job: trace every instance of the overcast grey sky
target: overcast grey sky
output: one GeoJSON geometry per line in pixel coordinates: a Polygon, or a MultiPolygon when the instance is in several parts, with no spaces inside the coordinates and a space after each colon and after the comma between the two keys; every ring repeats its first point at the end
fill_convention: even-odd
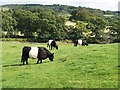
{"type": "Polygon", "coordinates": [[[98,9],[105,10],[117,11],[118,9],[118,4],[119,0],[0,0],[0,5],[11,4],[38,4],[49,5],[56,4],[65,5],[78,6],[94,8],[98,9]]]}

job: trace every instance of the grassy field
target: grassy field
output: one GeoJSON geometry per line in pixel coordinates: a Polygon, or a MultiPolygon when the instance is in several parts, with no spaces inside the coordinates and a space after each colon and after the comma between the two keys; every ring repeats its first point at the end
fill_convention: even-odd
{"type": "Polygon", "coordinates": [[[70,44],[58,42],[59,48],[59,50],[51,50],[52,54],[53,52],[55,53],[55,57],[53,62],[50,62],[49,59],[44,60],[42,64],[36,64],[37,60],[38,59],[33,60],[29,58],[29,65],[21,65],[21,50],[23,46],[42,46],[47,47],[46,43],[31,43],[11,42],[2,42],[2,87],[5,88],[117,88],[118,86],[118,44],[102,44],[96,45],[98,44],[92,44],[86,47],[79,46],[74,48],[73,44],[70,44]]]}

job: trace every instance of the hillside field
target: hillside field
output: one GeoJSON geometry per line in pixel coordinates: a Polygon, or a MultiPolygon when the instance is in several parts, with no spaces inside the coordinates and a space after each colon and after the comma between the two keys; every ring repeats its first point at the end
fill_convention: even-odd
{"type": "Polygon", "coordinates": [[[54,52],[55,57],[53,63],[52,61],[51,63],[49,59],[43,60],[43,64],[36,64],[37,60],[29,59],[28,63],[30,64],[28,65],[22,65],[21,60],[21,51],[24,45],[25,46],[40,46],[48,48],[47,47],[47,43],[39,43],[17,42],[5,41],[7,42],[2,42],[2,88],[117,88],[118,86],[118,45],[117,43],[111,44],[91,44],[88,46],[80,46],[74,47],[72,43],[58,42],[59,48],[58,50],[54,49],[55,50],[49,50],[53,53],[54,52]]]}

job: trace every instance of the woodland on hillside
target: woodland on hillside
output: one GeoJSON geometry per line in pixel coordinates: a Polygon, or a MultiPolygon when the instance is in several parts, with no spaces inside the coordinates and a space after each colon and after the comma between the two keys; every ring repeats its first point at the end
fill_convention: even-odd
{"type": "Polygon", "coordinates": [[[2,15],[2,38],[25,38],[29,41],[40,42],[45,42],[49,40],[49,39],[60,40],[71,40],[73,41],[77,39],[84,39],[88,41],[86,42],[93,43],[107,43],[120,42],[120,26],[118,25],[120,17],[119,18],[119,13],[118,13],[111,11],[104,11],[99,9],[95,9],[78,6],[80,7],[78,7],[63,5],[50,5],[30,4],[23,4],[19,5],[15,4],[12,4],[8,5],[3,5],[0,12],[2,15]],[[66,21],[67,23],[69,21],[75,23],[75,25],[65,25],[66,21]]]}

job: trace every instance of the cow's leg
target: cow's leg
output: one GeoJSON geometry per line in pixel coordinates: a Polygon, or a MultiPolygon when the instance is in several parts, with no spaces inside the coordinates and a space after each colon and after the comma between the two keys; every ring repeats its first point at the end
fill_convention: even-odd
{"type": "Polygon", "coordinates": [[[24,62],[26,61],[23,60],[23,66],[25,63],[24,62]]]}
{"type": "Polygon", "coordinates": [[[23,64],[24,66],[25,64],[26,59],[24,59],[22,60],[23,64]]]}
{"type": "Polygon", "coordinates": [[[26,64],[28,64],[28,58],[26,61],[26,64]]]}
{"type": "Polygon", "coordinates": [[[48,45],[49,51],[50,49],[50,45],[48,45]]]}
{"type": "Polygon", "coordinates": [[[28,63],[28,59],[24,59],[22,62],[23,62],[23,65],[25,65],[25,61],[27,65],[28,63]]]}
{"type": "Polygon", "coordinates": [[[42,63],[42,59],[41,58],[40,63],[42,63]]]}
{"type": "Polygon", "coordinates": [[[51,51],[52,49],[52,44],[51,46],[51,51]]]}
{"type": "Polygon", "coordinates": [[[37,64],[38,64],[40,59],[38,59],[37,64]]]}

